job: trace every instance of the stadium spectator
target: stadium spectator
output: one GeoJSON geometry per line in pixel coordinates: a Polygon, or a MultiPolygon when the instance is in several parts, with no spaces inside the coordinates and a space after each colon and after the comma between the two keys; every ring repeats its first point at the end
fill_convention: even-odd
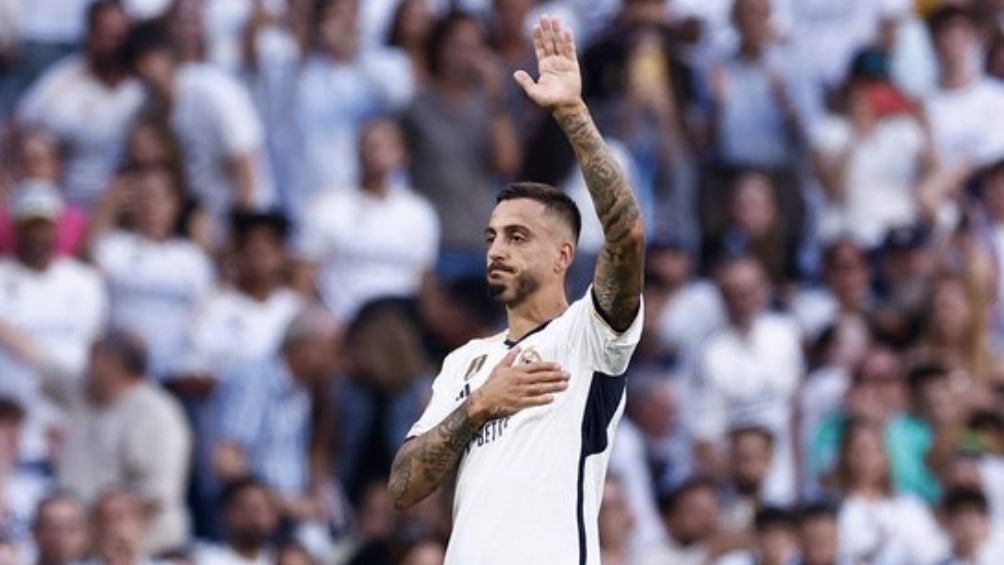
{"type": "Polygon", "coordinates": [[[799,61],[779,48],[771,24],[772,1],[766,0],[736,0],[733,5],[732,22],[739,35],[739,45],[735,54],[714,63],[707,79],[707,90],[711,96],[710,135],[718,156],[724,163],[749,165],[764,168],[788,168],[800,158],[811,121],[818,112],[818,104],[811,86],[799,73],[799,61]]]}
{"type": "Polygon", "coordinates": [[[979,56],[979,41],[976,21],[970,9],[963,5],[948,3],[935,9],[928,18],[928,25],[937,56],[940,71],[937,91],[926,100],[926,114],[931,123],[934,141],[941,157],[949,168],[970,168],[988,164],[1004,156],[1004,128],[999,121],[1003,117],[994,110],[1004,104],[1004,87],[985,77],[978,64],[973,64],[974,58],[979,56]]]}
{"type": "Polygon", "coordinates": [[[666,531],[666,539],[657,546],[644,548],[638,558],[638,564],[649,565],[671,563],[683,565],[697,565],[712,561],[737,546],[742,547],[748,541],[721,531],[719,524],[720,510],[714,481],[699,477],[695,477],[683,482],[662,501],[662,514],[666,531]]]}
{"type": "Polygon", "coordinates": [[[217,410],[219,436],[214,448],[214,464],[217,476],[223,482],[251,475],[258,476],[279,493],[281,514],[294,521],[321,521],[327,518],[322,496],[312,496],[320,486],[320,477],[312,477],[308,462],[313,398],[312,389],[331,376],[336,367],[338,331],[330,315],[316,306],[296,315],[288,325],[278,353],[263,360],[249,362],[235,368],[224,379],[217,410]]]}
{"type": "Polygon", "coordinates": [[[964,564],[987,565],[1004,561],[1004,538],[999,528],[994,528],[989,518],[989,507],[985,495],[978,490],[962,489],[955,489],[946,493],[941,505],[946,515],[945,520],[951,543],[951,556],[941,562],[945,565],[960,565],[964,564]]]}
{"type": "Polygon", "coordinates": [[[170,36],[160,23],[152,22],[137,25],[130,32],[126,47],[128,61],[145,86],[148,104],[166,116],[183,151],[186,184],[204,207],[214,222],[216,241],[222,238],[226,214],[233,210],[266,206],[274,200],[271,172],[268,166],[261,120],[246,89],[230,76],[215,68],[201,63],[181,63],[174,51],[170,36]]]}
{"type": "Polygon", "coordinates": [[[816,124],[811,135],[814,165],[826,198],[818,234],[825,241],[846,233],[867,250],[877,247],[888,229],[901,225],[917,223],[922,217],[930,218],[938,213],[945,186],[931,138],[922,121],[916,117],[913,103],[891,83],[886,55],[877,49],[862,51],[855,59],[855,68],[839,93],[838,111],[816,124]]]}
{"type": "Polygon", "coordinates": [[[657,503],[660,493],[672,490],[690,475],[693,465],[689,438],[681,417],[681,387],[662,375],[643,374],[630,375],[626,413],[630,419],[619,426],[611,458],[611,472],[618,476],[621,490],[634,521],[630,542],[633,549],[658,542],[665,537],[657,503]]]}
{"type": "Polygon", "coordinates": [[[31,525],[38,505],[43,499],[50,488],[49,479],[41,470],[22,463],[20,453],[22,430],[26,414],[20,404],[10,398],[0,397],[0,537],[18,544],[28,540],[31,525]]]}
{"type": "Polygon", "coordinates": [[[695,260],[679,242],[651,245],[646,258],[646,269],[650,274],[646,281],[646,290],[661,289],[662,305],[647,296],[647,306],[659,319],[656,329],[658,338],[680,362],[692,355],[701,341],[726,320],[720,296],[712,281],[696,278],[695,260]]]}
{"type": "Polygon", "coordinates": [[[823,250],[823,286],[805,286],[797,291],[790,305],[791,312],[798,320],[804,334],[810,339],[816,339],[827,328],[840,323],[842,318],[851,318],[867,323],[874,300],[871,288],[871,275],[869,261],[864,248],[850,237],[843,237],[830,242],[823,250]]]}
{"type": "Polygon", "coordinates": [[[436,21],[435,16],[431,8],[429,0],[404,0],[399,3],[391,21],[386,43],[391,47],[401,50],[407,57],[410,63],[411,73],[416,85],[420,89],[428,85],[430,78],[429,74],[428,55],[426,48],[428,40],[436,21]]]}
{"type": "Polygon", "coordinates": [[[620,482],[615,475],[608,475],[604,485],[601,509],[599,516],[599,529],[601,560],[604,564],[615,565],[628,565],[632,558],[629,541],[633,524],[633,518],[620,482]]]}
{"type": "Polygon", "coordinates": [[[360,171],[360,188],[340,188],[319,193],[305,209],[297,245],[297,253],[302,262],[300,277],[304,291],[313,295],[315,279],[320,296],[340,321],[348,323],[365,303],[380,297],[416,297],[424,277],[433,270],[439,246],[439,220],[435,210],[426,199],[401,183],[397,178],[406,167],[407,157],[400,130],[392,120],[380,118],[362,126],[358,144],[360,171]]]}
{"type": "Polygon", "coordinates": [[[934,251],[929,230],[921,225],[905,225],[892,228],[887,232],[878,255],[878,268],[876,274],[876,301],[872,319],[874,333],[877,337],[899,348],[916,341],[921,328],[924,311],[928,308],[933,276],[937,268],[937,257],[934,251]]]}
{"type": "Polygon", "coordinates": [[[774,438],[770,431],[762,427],[748,426],[729,430],[728,460],[730,466],[726,492],[723,502],[722,521],[726,528],[737,531],[748,530],[754,525],[754,519],[763,508],[763,488],[774,459],[774,438]]]}
{"type": "Polygon", "coordinates": [[[58,376],[73,379],[81,378],[87,362],[88,349],[101,330],[105,321],[107,305],[102,281],[93,269],[71,258],[56,256],[57,236],[56,220],[64,206],[59,193],[50,185],[26,182],[15,190],[9,204],[15,223],[16,248],[14,257],[0,260],[0,282],[9,294],[0,307],[0,370],[3,374],[0,391],[17,399],[28,413],[22,456],[31,461],[44,461],[49,456],[45,436],[48,430],[57,424],[58,410],[40,394],[39,376],[58,376]]]}
{"type": "Polygon", "coordinates": [[[786,565],[797,560],[798,548],[795,517],[789,511],[775,507],[766,507],[756,512],[755,519],[756,544],[754,548],[750,550],[730,553],[716,561],[716,565],[786,565]]]}
{"type": "Polygon", "coordinates": [[[438,22],[428,42],[428,62],[432,80],[427,88],[420,92],[404,115],[403,126],[410,155],[410,176],[416,189],[427,196],[438,211],[442,228],[442,245],[438,269],[441,275],[450,278],[480,273],[484,263],[482,233],[484,220],[490,215],[492,191],[499,180],[515,175],[521,163],[521,148],[513,125],[505,110],[505,80],[501,68],[486,44],[485,32],[479,21],[472,16],[457,12],[450,14],[438,22]]]}
{"type": "Polygon", "coordinates": [[[803,362],[798,328],[789,318],[764,311],[771,291],[763,268],[751,256],[726,259],[718,266],[716,279],[727,311],[728,323],[706,339],[696,355],[691,387],[688,422],[695,439],[695,452],[698,468],[722,478],[728,469],[722,453],[728,429],[740,425],[757,425],[765,427],[773,434],[775,449],[771,471],[763,492],[764,501],[773,504],[791,503],[795,496],[795,474],[791,429],[792,401],[802,376],[803,362]]]}
{"type": "Polygon", "coordinates": [[[850,565],[849,561],[840,557],[836,508],[825,503],[813,503],[805,506],[798,511],[798,532],[801,558],[797,563],[801,565],[850,565]]]}
{"type": "MultiPolygon", "coordinates": [[[[61,177],[62,164],[57,139],[41,128],[24,127],[14,130],[9,140],[10,158],[9,178],[0,178],[0,183],[9,193],[15,191],[18,183],[32,181],[41,182],[57,186],[61,177]]],[[[85,212],[82,208],[72,205],[65,205],[57,218],[58,234],[57,248],[60,255],[75,255],[83,248],[85,240],[86,221],[85,212]]],[[[5,254],[12,254],[16,247],[14,222],[7,202],[0,204],[0,250],[5,254]]]]}
{"type": "Polygon", "coordinates": [[[200,247],[179,235],[184,197],[171,172],[162,168],[147,168],[123,174],[103,196],[100,204],[92,213],[89,226],[90,254],[108,283],[112,327],[133,332],[144,340],[149,356],[149,374],[160,381],[175,375],[186,344],[188,329],[214,282],[214,271],[210,258],[200,247]]]}
{"type": "Polygon", "coordinates": [[[985,381],[991,359],[988,307],[992,299],[962,274],[942,273],[934,277],[923,333],[918,349],[913,353],[920,357],[938,361],[951,368],[965,371],[968,375],[967,381],[959,384],[968,385],[975,381],[985,381]]]}
{"type": "Polygon", "coordinates": [[[221,502],[225,534],[225,545],[210,546],[197,553],[194,560],[195,565],[262,565],[274,562],[275,554],[272,544],[280,526],[280,518],[275,499],[266,485],[256,479],[248,477],[243,479],[238,479],[226,485],[221,494],[221,502]]]}
{"type": "Polygon", "coordinates": [[[81,501],[74,496],[64,492],[56,492],[42,500],[37,507],[32,528],[34,542],[35,564],[40,565],[68,565],[82,561],[88,551],[90,539],[86,509],[81,501]]]}
{"type": "Polygon", "coordinates": [[[389,476],[393,458],[400,441],[407,434],[410,421],[420,414],[428,379],[428,365],[418,329],[401,303],[395,300],[378,300],[365,305],[346,330],[346,378],[340,381],[333,394],[336,418],[334,443],[337,447],[335,459],[337,474],[352,502],[357,502],[364,485],[373,477],[389,476]]]}
{"type": "Polygon", "coordinates": [[[143,517],[143,548],[155,554],[181,547],[189,540],[189,520],[184,503],[188,470],[191,458],[191,435],[180,407],[168,394],[147,379],[147,352],[138,337],[122,332],[110,332],[96,342],[92,350],[86,383],[66,382],[50,382],[48,386],[65,404],[68,415],[66,434],[57,472],[60,484],[86,501],[100,500],[102,491],[114,486],[126,487],[141,506],[151,508],[143,517]]]}
{"type": "Polygon", "coordinates": [[[87,12],[87,43],[84,56],[71,56],[46,72],[20,102],[17,115],[20,122],[43,127],[55,135],[65,152],[62,174],[62,184],[68,201],[85,206],[92,205],[106,187],[118,162],[129,123],[137,113],[143,101],[142,87],[129,76],[122,54],[130,23],[126,13],[119,3],[111,0],[92,3],[87,12]]]}
{"type": "Polygon", "coordinates": [[[310,49],[295,80],[295,90],[292,101],[293,118],[302,139],[302,148],[296,152],[286,154],[284,158],[295,160],[298,167],[305,170],[307,178],[297,185],[297,200],[304,203],[319,189],[347,190],[365,181],[360,175],[357,142],[362,125],[368,120],[383,113],[402,110],[414,96],[415,88],[408,60],[402,53],[384,48],[363,49],[360,45],[358,22],[361,2],[357,0],[320,0],[314,5],[310,49]]]}
{"type": "Polygon", "coordinates": [[[838,518],[841,553],[853,560],[865,560],[875,563],[935,563],[942,555],[945,549],[944,539],[931,512],[919,499],[896,493],[892,480],[882,429],[873,424],[856,421],[850,423],[844,433],[837,473],[837,485],[843,496],[838,518]]]}
{"type": "Polygon", "coordinates": [[[90,525],[92,529],[93,545],[93,557],[84,562],[87,565],[147,564],[152,563],[150,551],[145,548],[144,541],[147,537],[149,521],[148,510],[141,496],[123,487],[111,487],[101,493],[95,502],[91,514],[90,525]]]}

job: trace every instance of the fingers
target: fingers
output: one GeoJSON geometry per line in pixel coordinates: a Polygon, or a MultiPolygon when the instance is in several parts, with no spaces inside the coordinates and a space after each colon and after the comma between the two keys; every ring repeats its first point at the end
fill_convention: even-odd
{"type": "Polygon", "coordinates": [[[511,367],[520,351],[520,349],[518,346],[512,348],[499,362],[496,367],[511,367]]]}
{"type": "Polygon", "coordinates": [[[544,46],[545,44],[543,34],[542,24],[540,23],[534,25],[532,34],[533,40],[533,45],[537,61],[539,62],[546,57],[546,51],[544,46]]]}
{"type": "Polygon", "coordinates": [[[544,29],[545,49],[548,55],[556,55],[559,53],[558,46],[558,38],[561,32],[560,29],[560,22],[555,18],[543,17],[542,22],[544,29]]]}
{"type": "Polygon", "coordinates": [[[558,382],[552,382],[535,384],[527,387],[526,392],[528,397],[533,397],[560,392],[566,390],[568,386],[566,379],[558,382]]]}
{"type": "Polygon", "coordinates": [[[562,368],[560,364],[552,362],[535,362],[533,363],[525,364],[518,367],[521,372],[528,373],[533,373],[545,371],[560,371],[562,368]]]}
{"type": "Polygon", "coordinates": [[[562,31],[559,47],[560,53],[564,56],[571,59],[577,59],[576,48],[573,35],[572,35],[571,31],[566,29],[562,31]]]}
{"type": "Polygon", "coordinates": [[[519,70],[514,73],[513,77],[515,80],[525,92],[529,93],[531,89],[535,84],[533,80],[528,73],[522,70],[519,70]]]}

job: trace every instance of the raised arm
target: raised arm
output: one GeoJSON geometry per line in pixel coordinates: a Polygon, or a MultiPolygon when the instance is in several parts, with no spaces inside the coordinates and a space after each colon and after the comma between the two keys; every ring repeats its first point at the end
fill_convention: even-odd
{"type": "Polygon", "coordinates": [[[640,209],[625,175],[604,142],[581,96],[581,79],[574,41],[570,32],[562,29],[557,19],[544,17],[533,29],[533,42],[538,63],[539,77],[536,82],[524,71],[516,71],[514,78],[533,101],[550,111],[566,135],[574,150],[604,232],[605,241],[597,263],[593,286],[593,293],[597,307],[610,326],[617,331],[627,330],[639,311],[643,280],[644,244],[644,224],[640,209]]]}

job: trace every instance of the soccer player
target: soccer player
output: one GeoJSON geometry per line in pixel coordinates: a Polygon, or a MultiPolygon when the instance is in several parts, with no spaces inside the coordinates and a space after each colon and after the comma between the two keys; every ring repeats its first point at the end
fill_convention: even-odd
{"type": "Polygon", "coordinates": [[[433,386],[432,400],[393,462],[389,490],[397,509],[409,508],[430,494],[456,471],[453,533],[447,551],[446,564],[599,564],[598,515],[613,432],[623,410],[626,368],[641,334],[644,226],[638,204],[623,174],[608,151],[581,98],[581,80],[573,38],[556,19],[543,18],[534,28],[533,41],[540,72],[536,82],[523,70],[514,77],[534,102],[550,110],[575,150],[606,237],[588,295],[569,305],[564,288],[566,274],[574,257],[581,218],[575,204],[558,189],[534,183],[514,183],[500,192],[486,231],[488,283],[491,293],[507,307],[508,330],[493,337],[473,340],[450,354],[433,386]]]}

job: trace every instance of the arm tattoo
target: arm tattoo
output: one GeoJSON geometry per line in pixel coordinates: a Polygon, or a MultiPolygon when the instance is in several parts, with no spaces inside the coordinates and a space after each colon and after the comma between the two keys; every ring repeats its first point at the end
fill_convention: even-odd
{"type": "Polygon", "coordinates": [[[388,488],[392,500],[401,508],[408,507],[429,495],[443,482],[456,467],[466,447],[478,428],[469,416],[466,402],[450,414],[446,419],[433,429],[404,444],[394,461],[388,488]]]}
{"type": "Polygon", "coordinates": [[[566,135],[576,154],[597,213],[604,230],[605,241],[597,263],[593,286],[593,292],[598,310],[614,330],[623,331],[628,328],[638,312],[643,284],[644,240],[643,220],[637,201],[625,176],[603,140],[584,104],[573,107],[556,110],[555,118],[566,135]]]}

